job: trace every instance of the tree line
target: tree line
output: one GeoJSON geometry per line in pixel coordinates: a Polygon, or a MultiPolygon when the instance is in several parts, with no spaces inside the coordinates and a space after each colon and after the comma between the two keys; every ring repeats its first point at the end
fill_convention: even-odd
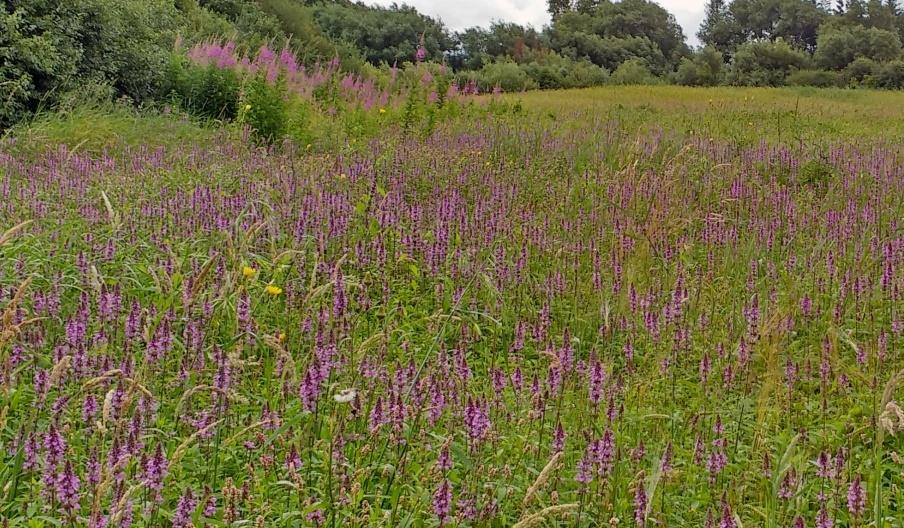
{"type": "Polygon", "coordinates": [[[287,46],[307,64],[338,59],[343,70],[371,76],[384,74],[390,66],[418,59],[444,63],[461,81],[475,84],[483,90],[581,87],[602,84],[676,83],[691,85],[772,85],[794,84],[904,88],[902,49],[904,11],[897,0],[709,0],[698,36],[703,45],[693,50],[672,14],[651,0],[547,0],[552,23],[540,29],[503,21],[454,33],[440,21],[403,4],[381,7],[343,0],[37,0],[1,0],[0,5],[0,129],[39,110],[61,104],[72,93],[96,92],[141,103],[165,98],[167,66],[175,48],[207,39],[228,39],[251,50],[264,44],[287,46]]]}

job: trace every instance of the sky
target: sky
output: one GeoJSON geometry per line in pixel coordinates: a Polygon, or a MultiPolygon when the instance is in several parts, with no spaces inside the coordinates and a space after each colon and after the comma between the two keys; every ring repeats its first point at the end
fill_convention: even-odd
{"type": "MultiPolygon", "coordinates": [[[[413,6],[423,13],[442,20],[449,29],[460,30],[474,26],[488,26],[492,20],[510,21],[525,25],[531,24],[538,29],[549,22],[549,16],[546,10],[547,4],[546,0],[368,0],[372,4],[389,5],[395,2],[413,6]]],[[[682,27],[690,45],[699,44],[696,33],[703,16],[704,0],[657,0],[659,4],[675,15],[678,22],[682,27]]]]}

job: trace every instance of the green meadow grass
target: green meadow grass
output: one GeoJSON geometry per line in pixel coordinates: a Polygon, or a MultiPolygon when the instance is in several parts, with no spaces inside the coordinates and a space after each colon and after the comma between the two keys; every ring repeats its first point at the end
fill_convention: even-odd
{"type": "Polygon", "coordinates": [[[521,101],[525,108],[544,113],[551,119],[574,119],[579,121],[588,115],[602,115],[618,121],[628,128],[657,127],[679,132],[706,135],[718,139],[750,144],[766,139],[775,142],[860,142],[864,141],[894,143],[904,139],[904,92],[844,89],[728,87],[701,88],[673,86],[609,86],[565,91],[538,91],[504,95],[509,101],[521,101]]]}
{"type": "Polygon", "coordinates": [[[130,526],[137,528],[345,527],[793,527],[831,521],[839,528],[898,528],[904,503],[904,417],[894,412],[904,395],[902,332],[904,276],[904,94],[874,91],[659,87],[602,88],[489,96],[429,115],[357,110],[326,116],[300,103],[292,109],[289,141],[270,147],[255,145],[237,125],[193,121],[177,114],[92,105],[42,117],[13,129],[0,145],[0,454],[0,526],[14,528],[130,526]]]}

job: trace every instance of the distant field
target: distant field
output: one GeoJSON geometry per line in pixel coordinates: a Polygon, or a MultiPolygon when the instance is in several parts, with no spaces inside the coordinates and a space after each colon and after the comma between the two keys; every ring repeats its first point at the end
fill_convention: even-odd
{"type": "Polygon", "coordinates": [[[734,87],[696,88],[673,86],[628,86],[624,87],[604,87],[562,91],[539,91],[505,95],[508,100],[521,100],[526,107],[553,114],[561,118],[586,118],[588,114],[616,119],[628,126],[660,127],[677,131],[701,133],[728,140],[755,142],[765,138],[774,141],[836,141],[857,142],[863,139],[883,141],[890,144],[904,140],[904,91],[890,91],[795,88],[756,88],[734,87]]]}
{"type": "Polygon", "coordinates": [[[247,129],[175,115],[117,108],[79,108],[22,125],[0,142],[0,525],[4,528],[92,527],[714,527],[901,527],[904,492],[904,94],[886,92],[653,87],[612,88],[460,98],[440,105],[430,93],[365,109],[352,101],[310,122],[292,113],[304,135],[273,147],[253,143],[247,129]]]}

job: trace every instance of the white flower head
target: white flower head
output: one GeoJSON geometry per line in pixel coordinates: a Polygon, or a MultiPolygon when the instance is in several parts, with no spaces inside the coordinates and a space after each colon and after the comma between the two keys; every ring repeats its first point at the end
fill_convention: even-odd
{"type": "Polygon", "coordinates": [[[338,391],[334,394],[333,398],[336,402],[341,403],[350,403],[356,398],[357,394],[357,389],[353,388],[349,388],[338,391]]]}

